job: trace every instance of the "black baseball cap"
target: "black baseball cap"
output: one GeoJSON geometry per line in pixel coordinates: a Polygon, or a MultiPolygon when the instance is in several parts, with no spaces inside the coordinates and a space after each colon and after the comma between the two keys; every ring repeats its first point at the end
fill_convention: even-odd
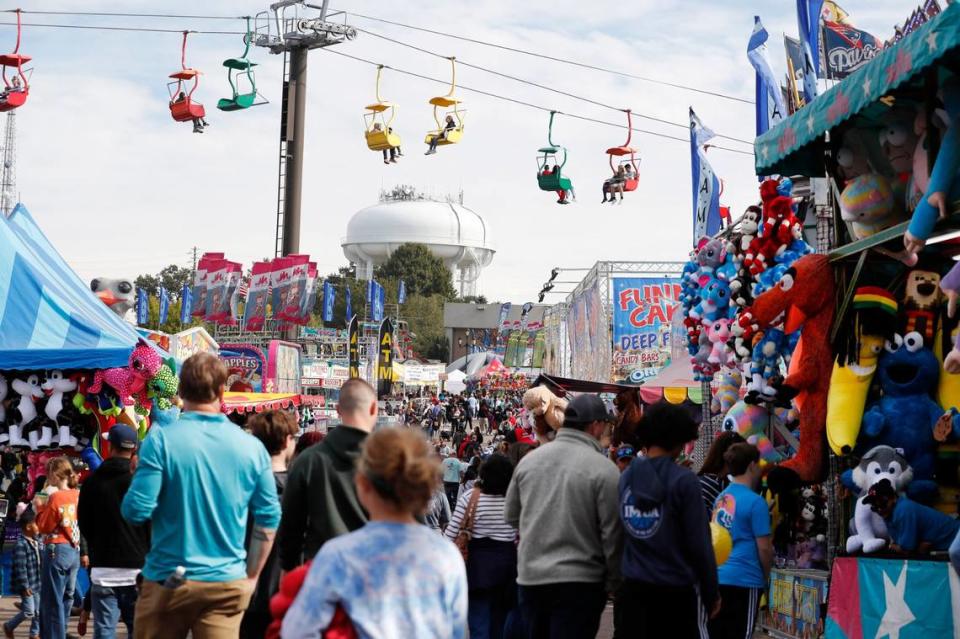
{"type": "Polygon", "coordinates": [[[564,422],[574,424],[589,424],[596,421],[607,422],[613,422],[614,419],[604,403],[597,395],[589,394],[581,394],[576,397],[570,402],[565,410],[564,417],[564,422]]]}

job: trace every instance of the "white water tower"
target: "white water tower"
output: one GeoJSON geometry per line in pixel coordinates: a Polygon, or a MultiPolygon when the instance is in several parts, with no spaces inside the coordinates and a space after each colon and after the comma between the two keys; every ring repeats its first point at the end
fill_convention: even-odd
{"type": "Polygon", "coordinates": [[[379,203],[356,212],[348,222],[346,236],[341,243],[345,257],[357,266],[357,277],[371,280],[375,267],[386,262],[394,250],[405,243],[422,243],[451,270],[455,286],[461,297],[479,295],[482,269],[491,263],[495,251],[492,247],[489,228],[484,218],[462,205],[462,195],[458,201],[431,198],[417,192],[410,186],[401,186],[382,192],[379,203]]]}

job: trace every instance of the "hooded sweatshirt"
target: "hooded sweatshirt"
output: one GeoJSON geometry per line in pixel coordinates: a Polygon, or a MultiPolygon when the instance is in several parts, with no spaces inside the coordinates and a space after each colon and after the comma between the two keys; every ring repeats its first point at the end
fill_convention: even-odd
{"type": "Polygon", "coordinates": [[[624,578],[646,584],[679,587],[698,587],[701,600],[709,611],[718,597],[717,570],[706,513],[704,508],[698,479],[691,471],[676,464],[672,458],[665,456],[651,459],[643,457],[636,458],[620,478],[620,514],[624,527],[625,538],[622,568],[624,578]]]}
{"type": "Polygon", "coordinates": [[[81,487],[78,506],[78,522],[82,533],[88,544],[91,566],[95,568],[103,567],[136,569],[143,567],[146,554],[150,546],[149,524],[135,525],[124,519],[121,513],[121,504],[132,482],[131,462],[129,458],[115,456],[105,460],[98,469],[88,477],[81,487]]]}
{"type": "Polygon", "coordinates": [[[292,570],[314,556],[326,541],[362,527],[369,517],[359,502],[354,485],[355,463],[360,454],[360,446],[368,435],[365,431],[346,425],[340,425],[331,431],[323,441],[307,449],[295,459],[289,470],[282,500],[282,516],[278,534],[279,555],[282,569],[286,571],[292,570]]]}

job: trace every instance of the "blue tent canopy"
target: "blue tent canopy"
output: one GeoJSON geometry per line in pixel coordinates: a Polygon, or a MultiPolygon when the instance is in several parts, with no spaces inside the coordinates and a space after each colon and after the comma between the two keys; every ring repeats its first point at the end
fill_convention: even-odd
{"type": "Polygon", "coordinates": [[[126,366],[130,354],[138,339],[136,331],[102,303],[68,265],[42,232],[26,208],[19,203],[7,219],[0,213],[0,370],[84,369],[126,366]]]}

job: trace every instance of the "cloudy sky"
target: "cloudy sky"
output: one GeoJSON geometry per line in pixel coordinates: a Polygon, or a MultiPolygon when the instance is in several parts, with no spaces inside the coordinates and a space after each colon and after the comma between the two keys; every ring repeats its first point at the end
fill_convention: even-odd
{"type": "MultiPolygon", "coordinates": [[[[211,126],[202,136],[169,119],[165,77],[179,66],[179,34],[25,27],[22,51],[35,57],[30,102],[18,111],[19,189],[22,200],[81,277],[132,276],[174,263],[188,265],[191,248],[220,251],[247,264],[274,252],[281,58],[256,49],[259,87],[271,104],[236,113],[219,113],[214,104],[228,89],[221,62],[243,50],[239,35],[191,35],[187,64],[205,71],[197,97],[207,105],[211,126]]],[[[465,204],[487,218],[498,253],[483,279],[484,292],[493,299],[521,302],[534,298],[552,267],[587,267],[599,260],[678,260],[684,258],[692,230],[689,144],[644,134],[633,135],[642,158],[640,187],[621,206],[600,205],[600,185],[608,172],[604,150],[624,142],[625,131],[558,116],[554,140],[570,148],[569,170],[580,200],[563,208],[535,186],[535,152],[546,140],[547,113],[462,91],[469,112],[464,142],[424,158],[422,137],[433,121],[428,98],[445,92],[439,84],[385,72],[383,97],[401,105],[395,127],[405,138],[406,158],[387,168],[363,142],[362,106],[372,101],[375,68],[328,52],[314,51],[310,57],[301,251],[310,253],[326,273],[345,263],[339,243],[352,213],[377,201],[379,189],[405,182],[438,193],[464,192],[465,204]]],[[[430,28],[752,100],[754,76],[744,51],[757,13],[771,34],[771,58],[778,75],[785,71],[781,33],[797,34],[793,0],[701,0],[601,2],[478,0],[474,2],[339,0],[333,8],[430,28]]],[[[634,126],[685,139],[689,106],[718,133],[746,140],[753,139],[753,105],[589,70],[352,17],[355,26],[433,51],[605,103],[683,125],[678,127],[637,118],[634,126]]],[[[163,0],[22,0],[24,10],[107,11],[238,16],[263,10],[268,2],[163,0]]],[[[618,121],[623,114],[461,66],[458,78],[464,85],[586,117],[618,121]]],[[[445,61],[363,33],[339,51],[433,77],[447,77],[445,61]]],[[[241,21],[26,15],[25,22],[235,31],[244,28],[241,21]]],[[[709,157],[725,185],[723,201],[739,213],[756,195],[752,156],[713,149],[709,157]]],[[[886,39],[916,4],[902,0],[846,0],[843,5],[858,26],[886,39]]],[[[13,28],[0,28],[0,47],[12,46],[13,28]]],[[[720,145],[750,151],[749,145],[717,139],[720,145]]]]}

